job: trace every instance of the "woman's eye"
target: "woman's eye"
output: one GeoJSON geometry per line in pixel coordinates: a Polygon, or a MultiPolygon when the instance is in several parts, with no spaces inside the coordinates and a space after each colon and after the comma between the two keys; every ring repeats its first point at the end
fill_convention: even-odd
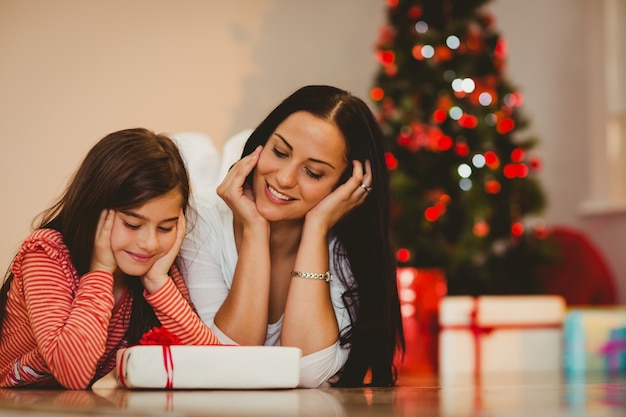
{"type": "Polygon", "coordinates": [[[173,229],[173,227],[159,227],[158,230],[165,233],[171,232],[173,229]]]}
{"type": "Polygon", "coordinates": [[[280,158],[284,158],[288,156],[287,154],[280,152],[275,146],[274,148],[273,146],[272,151],[276,156],[280,158]]]}
{"type": "Polygon", "coordinates": [[[323,177],[322,176],[321,174],[314,173],[314,172],[308,169],[306,171],[309,176],[314,179],[318,180],[323,177]]]}
{"type": "Polygon", "coordinates": [[[140,226],[138,225],[134,225],[124,221],[123,224],[128,228],[132,230],[136,230],[139,229],[140,226]]]}

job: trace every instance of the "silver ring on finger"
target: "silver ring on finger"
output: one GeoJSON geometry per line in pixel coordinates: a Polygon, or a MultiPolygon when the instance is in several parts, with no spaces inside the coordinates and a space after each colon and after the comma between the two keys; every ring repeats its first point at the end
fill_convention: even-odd
{"type": "Polygon", "coordinates": [[[364,183],[361,183],[360,186],[362,188],[367,192],[368,192],[372,191],[372,187],[368,186],[364,183]]]}

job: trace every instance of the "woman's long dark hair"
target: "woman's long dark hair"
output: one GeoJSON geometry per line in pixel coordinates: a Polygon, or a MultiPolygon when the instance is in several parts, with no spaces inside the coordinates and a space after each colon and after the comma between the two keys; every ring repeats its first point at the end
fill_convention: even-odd
{"type": "MultiPolygon", "coordinates": [[[[34,225],[35,229],[48,228],[60,231],[69,250],[72,262],[79,276],[89,272],[99,214],[105,209],[122,210],[139,207],[151,199],[175,190],[182,194],[183,210],[187,209],[190,190],[188,173],[178,149],[169,137],[141,128],[136,128],[114,132],[101,139],[87,154],[64,193],[53,205],[42,213],[34,225]]],[[[131,322],[124,339],[130,344],[136,343],[146,331],[159,324],[154,312],[142,295],[143,287],[139,279],[128,279],[128,286],[133,295],[131,322]]],[[[0,330],[4,319],[7,296],[13,276],[9,267],[5,281],[0,292],[0,330]]]]}
{"type": "MultiPolygon", "coordinates": [[[[385,158],[383,134],[370,109],[362,100],[345,91],[334,87],[318,85],[302,87],[278,105],[255,129],[244,146],[243,156],[250,154],[259,145],[264,145],[280,123],[296,111],[306,111],[320,118],[335,123],[342,133],[347,143],[348,160],[370,161],[372,170],[372,190],[366,200],[336,224],[331,232],[340,242],[332,256],[336,266],[347,260],[348,270],[338,270],[339,277],[345,284],[347,275],[352,273],[356,286],[349,287],[343,298],[351,318],[351,326],[339,336],[341,344],[350,346],[350,354],[337,382],[337,386],[363,386],[366,374],[371,371],[371,386],[390,386],[395,384],[397,374],[394,360],[404,352],[404,340],[396,280],[396,263],[390,236],[390,199],[389,178],[385,158]]],[[[351,174],[352,166],[350,163],[340,181],[346,181],[351,174]]]]}

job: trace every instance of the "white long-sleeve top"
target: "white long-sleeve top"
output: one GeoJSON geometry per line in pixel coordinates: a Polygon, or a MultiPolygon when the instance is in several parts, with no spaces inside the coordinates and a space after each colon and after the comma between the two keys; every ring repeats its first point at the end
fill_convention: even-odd
{"type": "MultiPolygon", "coordinates": [[[[224,202],[214,193],[200,195],[196,195],[191,206],[196,212],[196,219],[191,225],[180,251],[180,268],[187,285],[190,297],[204,323],[212,329],[223,344],[236,344],[214,324],[215,315],[225,300],[231,287],[238,256],[235,243],[232,212],[224,202]]],[[[302,357],[299,386],[315,388],[326,382],[338,372],[346,362],[350,348],[340,346],[338,339],[334,344],[322,350],[302,357]]],[[[342,300],[342,295],[347,289],[339,279],[333,279],[330,283],[331,297],[340,332],[350,325],[350,318],[342,300]]],[[[276,323],[268,324],[265,346],[276,346],[280,344],[280,336],[282,325],[282,317],[276,323]]],[[[336,267],[331,256],[330,272],[336,277],[336,267]]],[[[329,251],[336,242],[331,241],[329,251]]]]}

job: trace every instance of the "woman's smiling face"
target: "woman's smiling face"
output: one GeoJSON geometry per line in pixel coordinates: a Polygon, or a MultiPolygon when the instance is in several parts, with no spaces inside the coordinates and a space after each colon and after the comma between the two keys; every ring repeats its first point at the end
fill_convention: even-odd
{"type": "Polygon", "coordinates": [[[331,122],[319,118],[305,111],[300,111],[290,115],[278,126],[263,148],[254,172],[253,189],[257,207],[260,214],[269,221],[292,220],[302,220],[305,214],[334,189],[342,174],[348,166],[346,143],[341,131],[331,122]]]}

